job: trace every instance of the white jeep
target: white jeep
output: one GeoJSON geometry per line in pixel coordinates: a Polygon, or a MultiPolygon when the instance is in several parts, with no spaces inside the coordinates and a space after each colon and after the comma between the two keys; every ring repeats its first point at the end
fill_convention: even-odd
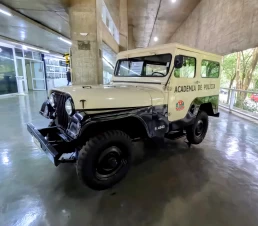
{"type": "Polygon", "coordinates": [[[132,141],[137,138],[158,138],[171,137],[176,138],[186,135],[189,144],[198,144],[202,142],[208,129],[208,116],[219,117],[218,108],[218,102],[220,83],[220,68],[221,56],[197,50],[178,44],[169,44],[151,48],[131,50],[119,53],[111,85],[82,85],[51,89],[49,97],[43,104],[40,112],[43,116],[52,120],[48,128],[36,129],[32,124],[28,124],[28,131],[33,135],[35,141],[56,166],[62,163],[76,163],[77,173],[82,182],[93,189],[100,190],[111,187],[126,175],[131,164],[132,141]]]}

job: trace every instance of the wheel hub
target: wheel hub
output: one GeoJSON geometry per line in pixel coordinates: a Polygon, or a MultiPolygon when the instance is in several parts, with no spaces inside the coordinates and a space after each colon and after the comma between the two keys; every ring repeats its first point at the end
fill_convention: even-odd
{"type": "Polygon", "coordinates": [[[195,131],[196,135],[197,137],[198,135],[198,137],[202,135],[204,130],[204,124],[202,120],[199,120],[197,123],[195,131]]]}
{"type": "Polygon", "coordinates": [[[110,147],[103,151],[98,160],[96,167],[96,176],[100,179],[106,179],[112,176],[118,172],[126,163],[127,162],[121,151],[118,147],[114,146],[110,147]]]}
{"type": "Polygon", "coordinates": [[[118,164],[118,162],[116,158],[114,157],[110,157],[112,158],[108,159],[108,164],[113,168],[115,168],[118,164]]]}

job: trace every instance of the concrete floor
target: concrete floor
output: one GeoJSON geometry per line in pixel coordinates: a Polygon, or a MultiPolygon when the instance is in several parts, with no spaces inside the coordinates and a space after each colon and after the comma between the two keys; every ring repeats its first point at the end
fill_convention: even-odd
{"type": "Polygon", "coordinates": [[[49,122],[38,114],[42,101],[46,98],[45,92],[35,92],[27,97],[22,96],[5,99],[0,99],[0,183],[0,225],[7,226],[44,225],[111,226],[130,226],[134,225],[161,226],[206,226],[253,225],[257,226],[258,222],[258,125],[223,112],[220,119],[211,118],[210,128],[205,141],[200,145],[188,149],[183,139],[175,141],[167,141],[165,148],[147,148],[141,143],[136,144],[134,152],[135,158],[134,165],[126,178],[119,184],[112,189],[100,192],[93,191],[78,182],[75,170],[73,165],[62,165],[57,168],[53,166],[44,153],[37,149],[26,129],[26,123],[31,122],[40,127],[46,126],[49,122]]]}

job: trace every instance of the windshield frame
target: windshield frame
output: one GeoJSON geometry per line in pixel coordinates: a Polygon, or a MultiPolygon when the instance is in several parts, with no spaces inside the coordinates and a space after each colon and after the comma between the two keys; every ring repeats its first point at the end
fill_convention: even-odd
{"type": "Polygon", "coordinates": [[[123,58],[117,60],[114,72],[114,76],[118,78],[163,78],[167,76],[168,76],[169,72],[170,72],[172,63],[172,59],[173,57],[171,53],[162,53],[160,54],[154,54],[157,56],[169,55],[171,58],[169,62],[170,63],[167,74],[162,76],[147,76],[139,75],[141,76],[136,75],[132,76],[120,76],[119,77],[118,72],[120,68],[120,65],[122,61],[129,61],[131,59],[139,57],[150,57],[155,55],[133,56],[135,57],[123,58]]]}

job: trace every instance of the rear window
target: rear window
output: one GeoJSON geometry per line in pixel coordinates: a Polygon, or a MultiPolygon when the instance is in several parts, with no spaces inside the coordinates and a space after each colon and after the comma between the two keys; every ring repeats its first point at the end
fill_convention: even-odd
{"type": "Polygon", "coordinates": [[[155,55],[131,58],[119,60],[116,67],[115,76],[122,77],[163,77],[167,75],[169,71],[171,63],[172,58],[172,54],[162,54],[160,55],[155,55]]]}
{"type": "Polygon", "coordinates": [[[220,64],[217,62],[216,62],[205,60],[202,61],[201,72],[201,76],[204,78],[217,78],[219,77],[220,69],[220,64]]]}

